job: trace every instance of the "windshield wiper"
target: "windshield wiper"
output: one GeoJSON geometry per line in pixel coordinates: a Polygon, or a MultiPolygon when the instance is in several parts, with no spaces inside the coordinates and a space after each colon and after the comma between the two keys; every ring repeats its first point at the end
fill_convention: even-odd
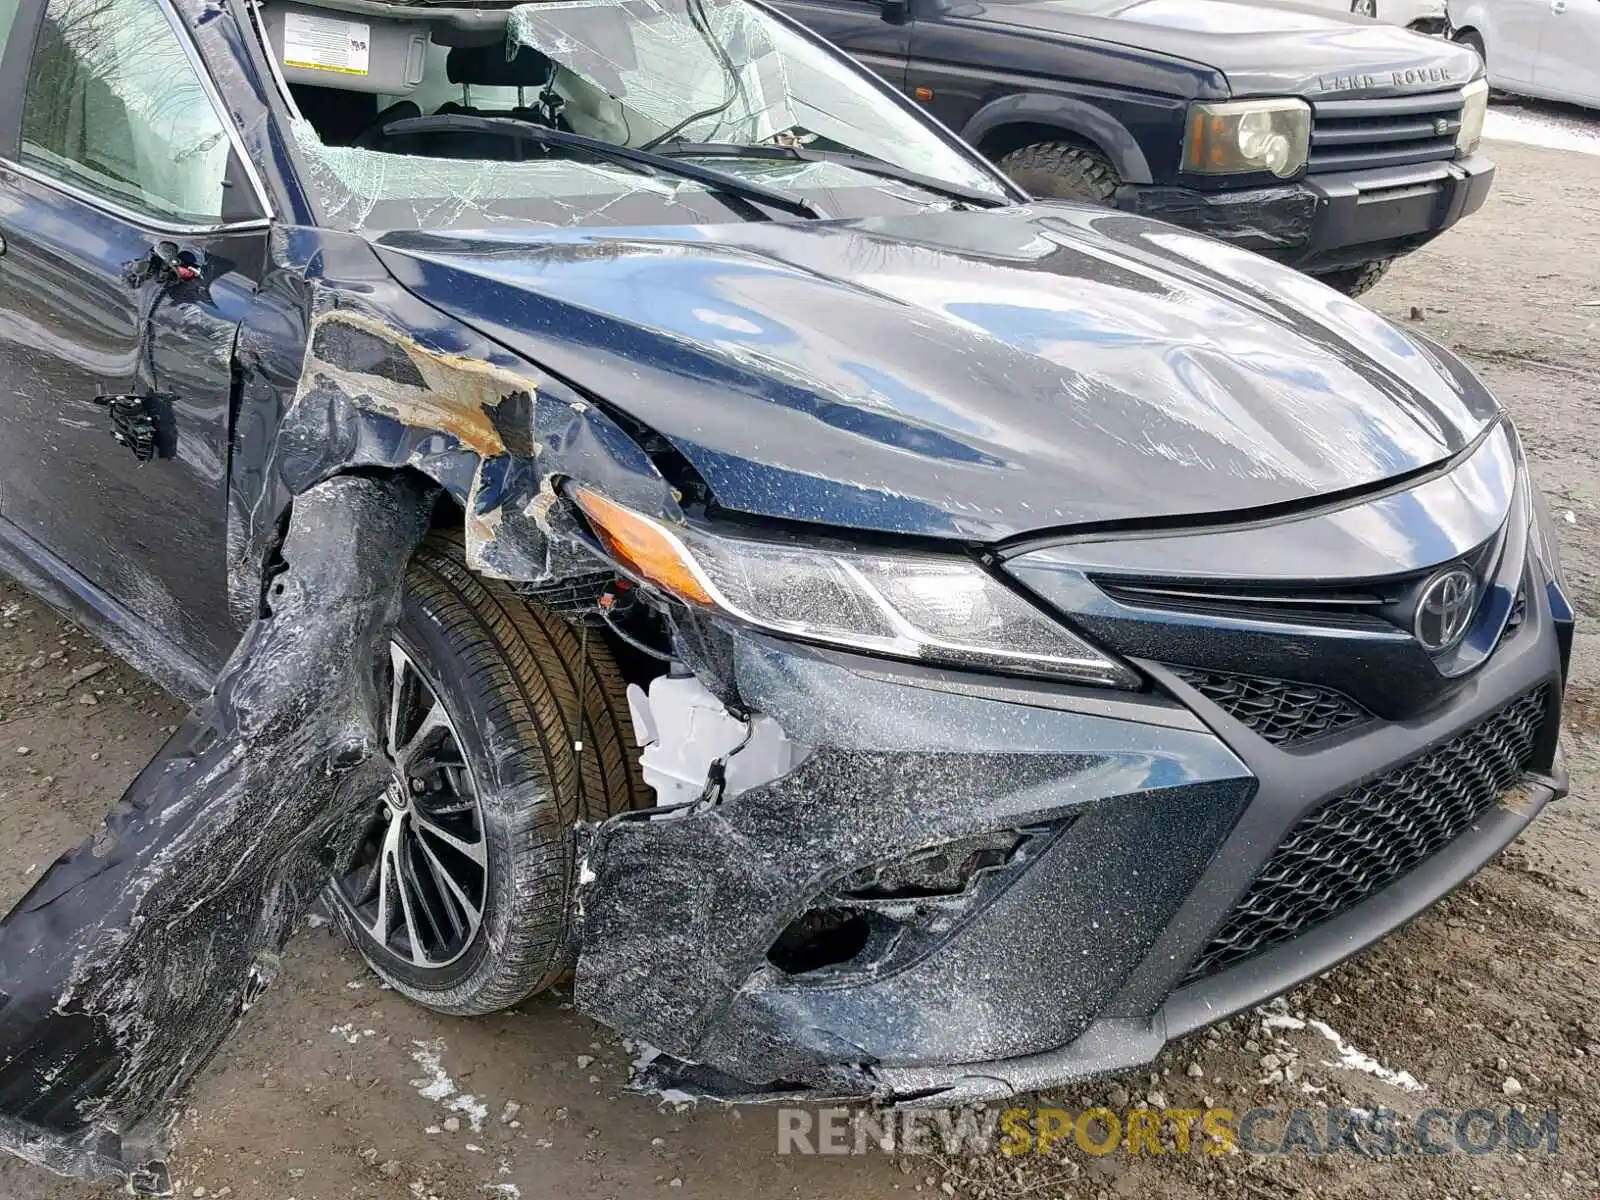
{"type": "Polygon", "coordinates": [[[711,191],[759,203],[802,217],[820,219],[827,214],[806,200],[723,171],[549,127],[515,117],[491,117],[462,114],[445,114],[401,119],[383,126],[385,137],[434,132],[473,132],[494,134],[542,144],[581,151],[596,158],[701,183],[711,191]]]}
{"type": "Polygon", "coordinates": [[[1014,202],[1011,197],[991,193],[926,176],[881,159],[859,154],[776,145],[744,145],[725,143],[670,142],[657,150],[657,154],[688,157],[717,157],[834,163],[870,175],[900,181],[944,197],[983,207],[1000,207],[1014,202]]]}

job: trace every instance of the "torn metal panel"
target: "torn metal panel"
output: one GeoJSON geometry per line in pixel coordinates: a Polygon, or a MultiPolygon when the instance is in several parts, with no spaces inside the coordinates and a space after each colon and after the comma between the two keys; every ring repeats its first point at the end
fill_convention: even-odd
{"type": "Polygon", "coordinates": [[[620,816],[594,830],[579,898],[584,918],[575,997],[582,1010],[663,1050],[758,1092],[778,1084],[830,1094],[890,1095],[873,1073],[880,1064],[915,1065],[1023,1055],[1059,1045],[1073,1038],[1134,969],[1236,817],[1252,787],[1245,766],[1207,731],[1152,728],[1139,723],[919,688],[857,673],[817,654],[741,636],[734,656],[740,700],[812,750],[798,766],[775,780],[726,798],[620,816]]]}
{"type": "Polygon", "coordinates": [[[380,756],[382,703],[376,673],[396,617],[405,565],[426,527],[431,497],[411,479],[343,477],[314,486],[297,500],[262,613],[233,655],[217,686],[130,786],[97,835],[53,864],[0,926],[0,1145],[53,1171],[93,1178],[131,1178],[159,1192],[169,1132],[188,1087],[276,971],[276,954],[305,906],[318,894],[355,833],[350,823],[388,780],[389,768],[380,756]],[[330,662],[375,664],[372,670],[327,670],[330,662]]]}
{"type": "Polygon", "coordinates": [[[239,339],[241,390],[235,440],[230,573],[235,611],[247,611],[280,515],[293,496],[351,467],[411,468],[438,484],[463,510],[468,565],[489,575],[535,584],[592,572],[596,561],[580,544],[560,536],[566,512],[554,502],[554,480],[567,477],[590,483],[640,510],[675,519],[681,516],[674,493],[640,446],[601,409],[573,389],[395,286],[362,238],[291,229],[274,235],[274,257],[279,263],[248,314],[239,339]]]}

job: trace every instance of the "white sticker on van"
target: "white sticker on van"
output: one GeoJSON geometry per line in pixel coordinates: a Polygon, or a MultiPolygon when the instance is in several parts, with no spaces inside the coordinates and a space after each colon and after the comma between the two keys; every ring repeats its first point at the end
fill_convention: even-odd
{"type": "Polygon", "coordinates": [[[369,71],[371,26],[367,23],[290,11],[284,14],[283,39],[283,66],[365,76],[369,71]]]}

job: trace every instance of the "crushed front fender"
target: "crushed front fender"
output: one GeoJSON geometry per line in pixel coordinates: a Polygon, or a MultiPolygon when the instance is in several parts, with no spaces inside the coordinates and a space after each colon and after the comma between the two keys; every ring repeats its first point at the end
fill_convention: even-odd
{"type": "Polygon", "coordinates": [[[302,911],[321,892],[342,848],[352,845],[360,806],[384,786],[377,670],[397,613],[405,565],[426,528],[431,496],[408,477],[341,477],[317,485],[298,498],[258,615],[215,687],[126,791],[98,833],[55,863],[0,924],[0,1146],[60,1174],[128,1180],[146,1194],[164,1194],[169,1131],[189,1086],[275,973],[278,951],[302,911]]]}

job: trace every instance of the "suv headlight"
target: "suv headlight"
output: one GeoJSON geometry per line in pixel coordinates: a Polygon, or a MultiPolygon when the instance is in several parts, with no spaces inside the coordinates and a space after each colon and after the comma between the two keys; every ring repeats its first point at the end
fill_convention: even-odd
{"type": "Polygon", "coordinates": [[[1310,143],[1311,109],[1306,101],[1294,98],[1221,102],[1196,102],[1190,105],[1183,164],[1185,172],[1204,174],[1227,174],[1269,172],[1285,179],[1305,168],[1310,143]]]}
{"type": "Polygon", "coordinates": [[[583,487],[570,492],[615,561],[631,574],[693,606],[718,611],[738,621],[785,636],[849,647],[887,656],[1118,687],[1139,687],[1137,675],[1057,623],[963,556],[847,550],[715,535],[682,526],[668,527],[583,487]]]}
{"type": "Polygon", "coordinates": [[[1462,94],[1464,102],[1460,128],[1456,142],[1458,153],[1465,155],[1474,152],[1481,143],[1488,106],[1489,85],[1486,79],[1479,79],[1463,88],[1462,94]]]}

